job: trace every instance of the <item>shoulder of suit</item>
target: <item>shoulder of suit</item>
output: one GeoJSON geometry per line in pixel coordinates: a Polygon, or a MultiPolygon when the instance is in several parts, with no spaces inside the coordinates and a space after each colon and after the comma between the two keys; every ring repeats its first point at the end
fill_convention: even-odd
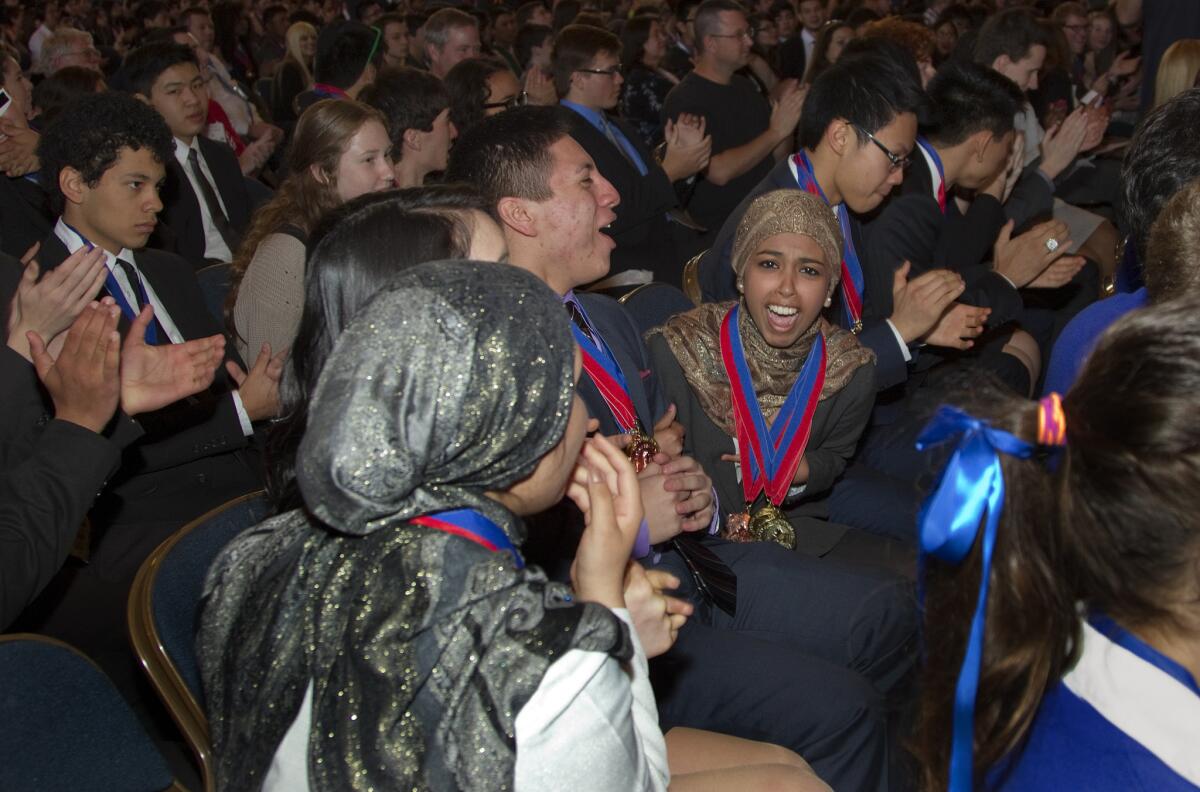
{"type": "Polygon", "coordinates": [[[199,145],[202,150],[206,160],[213,158],[219,158],[231,160],[236,164],[237,158],[233,149],[228,145],[202,136],[198,138],[199,145]]]}
{"type": "Polygon", "coordinates": [[[640,336],[636,324],[625,306],[618,301],[606,295],[584,292],[575,295],[584,307],[589,317],[605,335],[607,341],[611,333],[620,333],[629,335],[640,341],[640,336]]]}
{"type": "Polygon", "coordinates": [[[151,248],[144,248],[134,253],[139,269],[149,267],[162,272],[169,272],[190,275],[194,272],[193,266],[185,259],[177,254],[167,251],[151,248]]]}

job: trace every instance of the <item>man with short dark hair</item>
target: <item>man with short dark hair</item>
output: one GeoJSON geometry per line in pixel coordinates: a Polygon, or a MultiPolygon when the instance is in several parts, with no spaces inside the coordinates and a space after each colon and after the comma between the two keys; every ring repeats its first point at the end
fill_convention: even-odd
{"type": "Polygon", "coordinates": [[[653,279],[679,285],[682,264],[699,244],[698,233],[683,224],[683,218],[670,219],[668,213],[677,210],[678,200],[672,184],[694,175],[707,164],[711,138],[706,137],[699,119],[683,116],[678,124],[667,121],[665,151],[660,164],[634,129],[621,119],[606,114],[617,106],[623,81],[620,69],[621,41],[609,31],[582,25],[567,25],[556,38],[552,60],[556,86],[563,105],[572,111],[571,136],[585,149],[622,197],[609,233],[617,244],[610,263],[613,276],[604,282],[611,286],[627,286],[653,279]]]}
{"type": "Polygon", "coordinates": [[[273,75],[280,62],[287,54],[286,34],[289,24],[287,6],[280,4],[271,4],[264,9],[261,14],[263,35],[255,42],[254,53],[261,77],[269,77],[273,75]]]}
{"type": "MultiPolygon", "coordinates": [[[[895,270],[907,262],[913,277],[936,268],[957,271],[965,281],[965,289],[956,303],[922,340],[926,345],[963,350],[971,349],[985,328],[997,328],[1019,318],[1024,305],[1018,289],[1056,287],[1068,282],[1082,266],[1083,260],[1045,247],[1046,239],[1066,233],[1065,226],[1052,220],[1010,240],[1002,205],[1009,161],[1015,136],[1013,119],[1026,100],[1013,81],[981,65],[950,63],[929,84],[930,109],[901,190],[868,227],[865,255],[873,264],[895,270]],[[954,199],[957,190],[969,191],[973,198],[965,216],[954,199]]],[[[1017,376],[1004,378],[1020,392],[1027,392],[1033,381],[1017,371],[1017,376]]],[[[873,297],[881,312],[890,312],[891,295],[884,290],[873,297]]]]}
{"type": "Polygon", "coordinates": [[[670,31],[670,43],[661,66],[680,80],[694,68],[695,46],[695,38],[694,23],[696,14],[702,0],[681,0],[672,13],[670,31]]]}
{"type": "Polygon", "coordinates": [[[515,48],[518,29],[516,14],[509,8],[502,7],[495,9],[492,13],[492,39],[490,45],[490,50],[492,54],[501,58],[517,76],[521,75],[523,71],[515,53],[515,48]]]}
{"type": "MultiPolygon", "coordinates": [[[[283,360],[265,353],[247,376],[231,343],[224,352],[228,363],[211,388],[196,398],[143,415],[137,420],[145,434],[124,453],[121,470],[110,481],[91,513],[93,546],[89,564],[66,574],[35,604],[23,627],[53,634],[77,646],[99,661],[128,696],[136,697],[135,676],[123,620],[130,584],[142,561],[159,544],[188,521],[233,498],[261,488],[258,460],[248,445],[255,421],[273,417],[278,408],[278,379],[283,360]]],[[[153,305],[153,319],[144,329],[149,344],[177,344],[219,333],[219,324],[210,313],[189,264],[174,254],[144,249],[162,206],[158,193],[176,144],[164,119],[145,103],[116,93],[87,96],[57,118],[43,134],[38,149],[42,179],[59,220],[37,255],[43,272],[55,269],[75,251],[91,245],[103,250],[107,272],[102,291],[120,306],[119,331],[126,336],[143,306],[153,305]]],[[[113,432],[130,431],[124,421],[113,432]]]]}
{"type": "Polygon", "coordinates": [[[780,77],[802,79],[812,61],[818,35],[826,20],[826,4],[820,0],[800,0],[797,7],[800,32],[779,47],[780,77]]]}
{"type": "Polygon", "coordinates": [[[164,216],[170,232],[159,237],[167,248],[180,254],[199,269],[213,262],[231,262],[250,219],[250,200],[237,158],[228,146],[210,140],[202,134],[207,122],[208,92],[193,55],[187,47],[171,43],[149,44],[130,53],[124,67],[128,91],[160,113],[175,139],[175,156],[170,160],[168,185],[164,192],[164,216]]]}
{"type": "Polygon", "coordinates": [[[409,33],[408,24],[404,15],[393,12],[389,12],[380,17],[376,23],[376,27],[381,31],[380,60],[380,68],[395,67],[406,67],[408,55],[409,33]]]}
{"type": "Polygon", "coordinates": [[[916,72],[888,55],[871,53],[844,57],[822,74],[807,93],[799,130],[800,151],[773,168],[732,211],[699,265],[700,286],[706,302],[738,298],[730,255],[737,225],[754,197],[775,189],[804,189],[825,197],[840,219],[847,249],[842,273],[839,321],[845,328],[858,330],[859,341],[876,352],[877,387],[882,391],[904,381],[917,346],[962,289],[961,279],[939,270],[908,281],[906,271],[877,266],[862,255],[865,250],[860,217],[876,209],[901,179],[915,143],[918,113],[925,101],[916,72]],[[882,292],[893,297],[891,312],[878,311],[875,300],[882,292]]]}
{"type": "Polygon", "coordinates": [[[752,39],[747,17],[742,6],[733,0],[705,0],[698,9],[695,20],[696,67],[669,92],[664,103],[664,118],[676,122],[685,114],[702,117],[712,141],[711,157],[705,173],[696,180],[694,192],[686,208],[698,224],[714,232],[748,192],[771,170],[777,148],[782,154],[799,120],[803,94],[794,83],[786,85],[774,106],[758,92],[751,81],[737,73],[748,61],[752,39]]]}
{"type": "Polygon", "coordinates": [[[541,0],[529,0],[518,7],[516,11],[516,20],[518,29],[527,24],[536,24],[551,27],[553,23],[553,17],[546,3],[541,0]]]}
{"type": "Polygon", "coordinates": [[[430,16],[423,27],[424,53],[429,65],[429,70],[436,78],[443,79],[452,67],[461,61],[479,56],[482,48],[477,20],[471,15],[453,8],[443,8],[430,16]]]}
{"type": "Polygon", "coordinates": [[[313,69],[314,84],[312,88],[299,94],[296,99],[297,109],[302,112],[317,101],[327,98],[357,98],[360,92],[376,78],[376,68],[374,58],[380,45],[381,34],[359,22],[341,22],[325,26],[319,34],[313,69]]]}
{"type": "MultiPolygon", "coordinates": [[[[671,650],[651,664],[662,727],[689,726],[779,743],[800,753],[830,785],[837,789],[886,790],[888,753],[883,697],[899,684],[911,667],[914,620],[906,584],[880,569],[827,563],[763,543],[732,543],[710,535],[715,526],[710,480],[698,464],[665,436],[673,421],[633,320],[615,300],[574,290],[607,275],[613,242],[603,229],[614,220],[619,197],[582,147],[570,137],[570,118],[562,108],[520,107],[486,119],[466,131],[453,152],[446,178],[474,184],[496,208],[513,263],[534,273],[562,296],[581,340],[623,376],[624,392],[641,425],[674,452],[639,475],[647,523],[634,555],[670,570],[682,583],[679,593],[697,606],[671,650]],[[709,581],[720,570],[736,576],[736,618],[700,594],[695,580],[709,581]],[[693,577],[685,557],[707,564],[693,577]]],[[[579,393],[606,436],[633,431],[619,419],[588,373],[580,378],[579,393]]]]}
{"type": "Polygon", "coordinates": [[[421,186],[428,174],[443,171],[446,167],[450,146],[457,134],[449,115],[449,96],[442,82],[425,71],[405,68],[389,68],[380,71],[374,83],[360,94],[360,100],[382,112],[386,120],[392,147],[392,156],[396,186],[400,188],[421,186]]]}

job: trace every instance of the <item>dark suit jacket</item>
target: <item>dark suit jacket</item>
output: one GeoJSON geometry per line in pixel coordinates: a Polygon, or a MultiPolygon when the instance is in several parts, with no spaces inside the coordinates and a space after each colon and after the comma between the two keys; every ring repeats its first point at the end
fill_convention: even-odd
{"type": "Polygon", "coordinates": [[[45,193],[39,185],[24,178],[11,178],[0,175],[0,251],[19,259],[35,243],[40,241],[52,230],[54,221],[49,212],[45,193]]]}
{"type": "MultiPolygon", "coordinates": [[[[232,384],[222,366],[210,390],[136,419],[146,436],[126,449],[121,468],[108,491],[101,497],[93,514],[99,526],[146,521],[175,522],[177,526],[230,498],[262,486],[257,454],[248,452],[248,438],[244,435],[230,392],[232,384]]],[[[185,339],[201,338],[222,332],[206,307],[191,267],[176,255],[146,249],[136,252],[137,265],[185,339]]],[[[58,266],[67,256],[66,248],[53,233],[43,241],[38,258],[44,272],[58,266]]],[[[226,358],[242,365],[232,344],[226,344],[226,358]]],[[[118,326],[122,335],[128,331],[129,323],[123,316],[118,326]]],[[[117,431],[128,432],[128,427],[117,421],[117,431]]],[[[0,299],[11,299],[10,291],[0,299]]]]}
{"type": "Polygon", "coordinates": [[[794,35],[778,47],[779,67],[779,75],[781,79],[793,78],[799,80],[803,78],[807,68],[807,50],[799,28],[794,35]]]}
{"type": "MultiPolygon", "coordinates": [[[[994,271],[988,263],[994,241],[1005,220],[1003,208],[993,196],[976,196],[965,216],[961,214],[953,200],[948,199],[946,216],[942,214],[932,193],[932,177],[924,159],[918,152],[897,195],[893,195],[879,215],[865,227],[865,254],[875,265],[895,271],[907,260],[912,264],[910,278],[935,269],[948,269],[958,272],[966,283],[966,289],[958,301],[968,305],[993,308],[987,326],[996,327],[1016,318],[1023,306],[1020,294],[1008,281],[994,271]]],[[[875,308],[884,315],[891,315],[893,304],[891,290],[874,295],[875,308]]]]}
{"type": "Polygon", "coordinates": [[[610,270],[613,274],[631,269],[644,269],[654,271],[656,280],[677,283],[682,262],[677,260],[666,213],[678,204],[672,184],[636,131],[623,120],[612,118],[608,120],[623,133],[640,155],[648,170],[644,176],[606,136],[576,112],[569,111],[571,135],[592,157],[601,175],[613,184],[620,196],[620,201],[614,210],[617,216],[609,232],[617,245],[612,254],[610,270]]]}
{"type": "MultiPolygon", "coordinates": [[[[858,370],[843,389],[830,398],[821,400],[814,412],[809,442],[805,452],[811,470],[806,491],[784,511],[795,526],[799,549],[809,554],[822,555],[830,550],[846,532],[846,526],[827,522],[828,510],[824,497],[844,470],[869,419],[875,394],[874,365],[865,365],[858,370]]],[[[676,405],[678,421],[685,427],[684,452],[698,460],[711,477],[723,507],[722,520],[744,502],[744,493],[733,464],[721,459],[722,455],[734,453],[734,440],[713,422],[704,411],[669,346],[660,334],[651,334],[648,343],[650,359],[668,400],[676,405]]]]}
{"type": "MultiPolygon", "coordinates": [[[[622,304],[604,295],[577,292],[576,297],[590,321],[612,352],[625,377],[636,412],[646,430],[651,431],[654,424],[666,411],[666,405],[645,346],[635,323],[622,304]]],[[[577,389],[591,416],[600,422],[600,432],[607,436],[619,434],[621,430],[603,398],[588,376],[581,376],[577,389]]]]}
{"type": "MultiPolygon", "coordinates": [[[[864,276],[863,330],[858,334],[859,342],[876,353],[876,385],[881,391],[903,382],[907,376],[907,364],[895,334],[886,321],[891,312],[890,308],[893,272],[890,268],[878,266],[867,256],[857,220],[851,215],[851,228],[864,276]],[[875,297],[886,293],[886,312],[876,304],[875,297]]],[[[799,189],[786,159],[776,165],[760,183],[754,187],[725,221],[713,244],[700,260],[698,277],[704,302],[719,302],[738,298],[732,264],[732,249],[737,226],[752,201],[760,195],[777,189],[799,189]]]]}
{"type": "MultiPolygon", "coordinates": [[[[158,230],[151,242],[152,246],[179,254],[197,270],[205,265],[205,237],[201,212],[202,196],[197,195],[179,162],[172,156],[167,165],[167,181],[161,197],[164,205],[160,220],[166,227],[158,230]]],[[[225,206],[229,221],[239,241],[250,221],[250,202],[237,158],[227,145],[199,137],[199,147],[213,177],[214,186],[225,206]]]]}

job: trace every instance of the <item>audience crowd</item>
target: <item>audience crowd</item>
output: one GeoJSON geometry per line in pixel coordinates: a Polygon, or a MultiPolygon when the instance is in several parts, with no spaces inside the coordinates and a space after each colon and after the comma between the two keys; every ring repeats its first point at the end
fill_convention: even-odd
{"type": "Polygon", "coordinates": [[[120,691],[184,787],[230,789],[635,790],[1200,790],[1200,429],[1200,40],[1200,3],[1172,0],[2,0],[0,13],[0,297],[7,343],[0,351],[0,629],[61,639],[93,659],[120,691]],[[210,552],[192,638],[206,736],[176,729],[129,641],[130,589],[152,553],[196,520],[243,496],[258,496],[272,515],[210,552]]]}

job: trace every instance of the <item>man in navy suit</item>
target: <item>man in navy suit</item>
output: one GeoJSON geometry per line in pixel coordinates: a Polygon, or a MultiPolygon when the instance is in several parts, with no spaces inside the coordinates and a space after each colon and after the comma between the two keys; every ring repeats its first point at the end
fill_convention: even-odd
{"type": "Polygon", "coordinates": [[[679,202],[673,184],[695,175],[707,165],[712,138],[705,135],[701,118],[684,115],[678,123],[667,121],[666,144],[661,163],[657,161],[635,130],[625,122],[606,113],[617,105],[623,83],[620,40],[610,32],[586,25],[568,25],[556,37],[552,57],[554,77],[562,105],[571,110],[571,135],[586,151],[622,197],[609,233],[617,245],[612,254],[610,271],[616,275],[632,270],[649,271],[657,280],[679,285],[683,263],[700,249],[700,235],[678,211],[679,202]]]}
{"type": "MultiPolygon", "coordinates": [[[[694,460],[679,454],[638,474],[647,524],[635,552],[645,564],[666,568],[683,583],[679,593],[697,607],[671,650],[654,660],[651,669],[663,727],[688,726],[781,744],[800,753],[828,783],[837,789],[880,790],[888,789],[887,695],[900,688],[914,662],[915,619],[908,585],[886,571],[825,563],[764,543],[735,544],[711,535],[715,505],[709,478],[694,460]],[[669,541],[699,544],[703,552],[737,576],[737,615],[707,605],[697,593],[681,550],[669,541]]],[[[634,322],[619,303],[600,295],[575,293],[575,289],[606,276],[614,243],[604,230],[614,220],[620,197],[584,149],[570,135],[570,119],[561,108],[521,107],[487,119],[467,131],[452,154],[446,178],[478,185],[500,219],[512,263],[533,272],[564,298],[564,307],[589,339],[610,351],[640,423],[666,448],[671,445],[672,413],[666,406],[634,322]]],[[[580,377],[579,394],[606,436],[625,432],[590,376],[580,377]]]]}

